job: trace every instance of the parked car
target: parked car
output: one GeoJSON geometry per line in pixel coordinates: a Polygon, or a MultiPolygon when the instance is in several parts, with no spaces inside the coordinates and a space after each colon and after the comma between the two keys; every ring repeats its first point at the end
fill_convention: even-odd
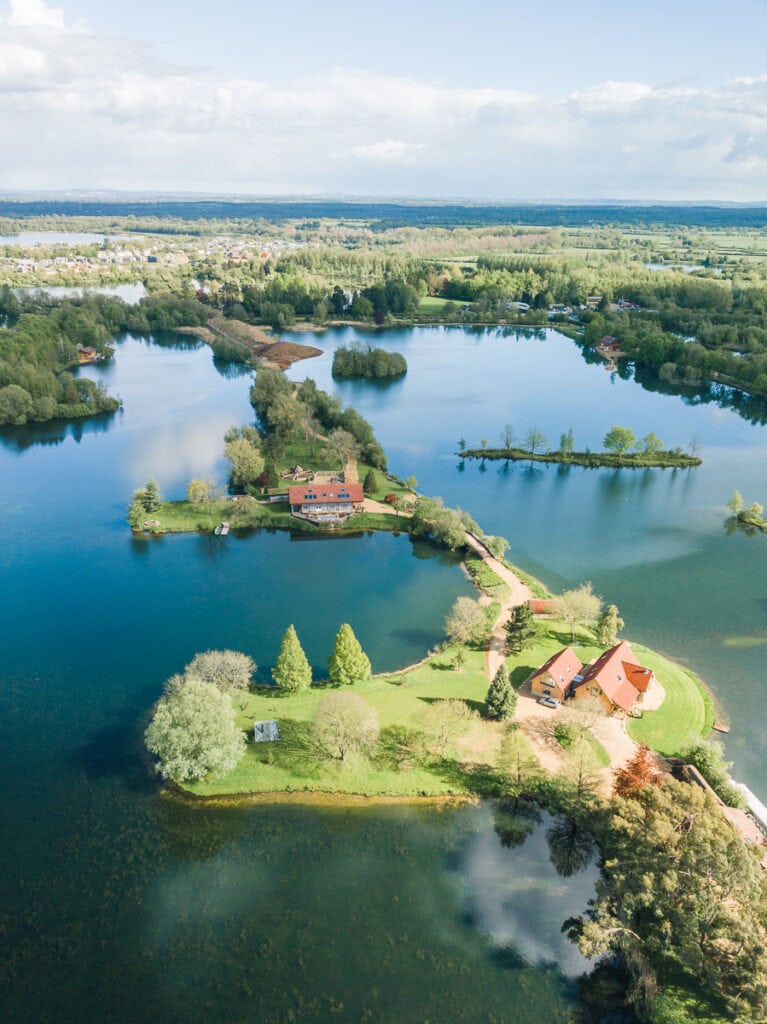
{"type": "Polygon", "coordinates": [[[549,696],[542,696],[537,701],[539,704],[549,708],[556,709],[560,707],[560,701],[556,699],[549,696]]]}

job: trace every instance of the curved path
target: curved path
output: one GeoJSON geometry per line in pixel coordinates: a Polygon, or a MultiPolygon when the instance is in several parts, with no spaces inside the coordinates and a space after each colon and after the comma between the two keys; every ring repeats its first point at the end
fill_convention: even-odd
{"type": "Polygon", "coordinates": [[[521,581],[516,575],[497,559],[481,540],[471,533],[467,533],[468,545],[506,585],[509,589],[509,593],[503,600],[501,610],[493,626],[486,654],[486,669],[489,680],[493,678],[498,669],[505,662],[505,625],[509,618],[512,609],[531,599],[533,595],[528,586],[521,581]]]}

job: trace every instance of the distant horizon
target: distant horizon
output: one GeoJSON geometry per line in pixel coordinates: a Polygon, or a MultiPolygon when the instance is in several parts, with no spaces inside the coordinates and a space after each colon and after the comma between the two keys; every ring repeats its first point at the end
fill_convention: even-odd
{"type": "Polygon", "coordinates": [[[131,189],[74,187],[63,189],[26,189],[0,188],[0,197],[5,202],[59,201],[63,202],[105,199],[142,201],[161,200],[210,201],[306,204],[319,203],[358,205],[409,205],[489,207],[548,206],[575,207],[624,207],[628,208],[665,207],[766,208],[767,200],[729,200],[706,198],[675,200],[651,198],[638,199],[614,197],[548,197],[544,198],[514,197],[497,198],[466,195],[393,194],[307,193],[258,193],[214,191],[201,191],[186,189],[131,189]]]}

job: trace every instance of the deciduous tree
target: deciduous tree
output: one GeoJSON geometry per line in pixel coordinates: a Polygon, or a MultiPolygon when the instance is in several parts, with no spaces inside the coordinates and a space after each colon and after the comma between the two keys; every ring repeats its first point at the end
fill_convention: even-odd
{"type": "Polygon", "coordinates": [[[601,598],[594,594],[592,584],[588,582],[572,590],[564,592],[555,599],[554,612],[557,617],[561,619],[571,628],[571,640],[575,640],[575,626],[592,627],[598,620],[602,604],[601,598]]]}
{"type": "Polygon", "coordinates": [[[146,747],[158,758],[158,771],[165,778],[178,782],[199,780],[209,774],[225,774],[236,766],[245,749],[245,737],[235,723],[235,716],[230,697],[209,683],[191,679],[182,686],[173,689],[160,699],[155,707],[150,724],[145,734],[146,747]]]}
{"type": "Polygon", "coordinates": [[[373,752],[380,730],[377,711],[359,695],[348,693],[330,693],[319,702],[311,730],[312,736],[327,758],[347,763],[353,755],[368,756],[373,752]]]}
{"type": "Polygon", "coordinates": [[[257,667],[254,659],[243,653],[231,650],[209,650],[195,655],[184,671],[186,679],[196,679],[213,685],[223,692],[238,690],[248,690],[257,667]]]}
{"type": "Polygon", "coordinates": [[[452,742],[465,732],[477,715],[464,701],[455,699],[437,701],[431,704],[421,713],[420,718],[424,730],[429,738],[434,749],[439,756],[445,757],[452,742]]]}
{"type": "Polygon", "coordinates": [[[606,647],[614,646],[617,642],[618,638],[618,634],[625,624],[619,613],[617,606],[613,604],[607,604],[597,622],[597,638],[600,645],[606,647]]]}
{"type": "Polygon", "coordinates": [[[445,621],[445,631],[451,643],[462,644],[477,643],[484,639],[486,628],[486,616],[478,602],[468,597],[463,596],[456,599],[445,621]]]}
{"type": "Polygon", "coordinates": [[[626,453],[636,446],[637,440],[635,432],[630,428],[619,426],[613,426],[605,436],[603,443],[606,450],[615,452],[620,461],[626,453]]]}

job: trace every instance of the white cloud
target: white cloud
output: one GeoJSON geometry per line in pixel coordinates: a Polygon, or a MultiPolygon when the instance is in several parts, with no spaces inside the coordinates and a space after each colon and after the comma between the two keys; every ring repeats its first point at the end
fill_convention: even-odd
{"type": "Polygon", "coordinates": [[[398,140],[388,139],[370,144],[357,145],[351,148],[351,155],[361,160],[389,164],[396,164],[413,163],[419,151],[425,148],[421,143],[409,143],[398,140]]]}
{"type": "Polygon", "coordinates": [[[42,0],[11,0],[9,24],[19,26],[33,26],[46,25],[64,29],[64,9],[50,7],[42,0]]]}
{"type": "Polygon", "coordinates": [[[254,192],[395,193],[500,197],[582,197],[762,199],[767,191],[767,76],[740,78],[706,89],[682,85],[654,88],[644,83],[608,81],[557,98],[496,88],[466,88],[343,68],[282,84],[216,75],[205,69],[172,66],[134,40],[96,36],[68,22],[62,9],[37,0],[14,0],[0,24],[0,119],[3,125],[2,188],[99,187],[254,192]]]}

